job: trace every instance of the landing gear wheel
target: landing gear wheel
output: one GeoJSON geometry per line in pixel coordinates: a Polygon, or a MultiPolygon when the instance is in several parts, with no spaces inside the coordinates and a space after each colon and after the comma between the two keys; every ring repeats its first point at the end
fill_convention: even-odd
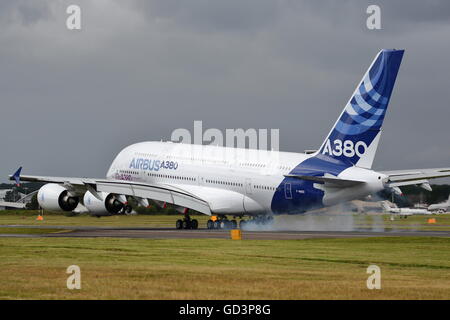
{"type": "Polygon", "coordinates": [[[197,229],[198,227],[198,221],[196,219],[192,219],[194,220],[191,220],[191,228],[193,229],[197,229]]]}
{"type": "Polygon", "coordinates": [[[125,214],[130,214],[132,211],[132,207],[129,205],[125,205],[123,210],[125,214]]]}
{"type": "Polygon", "coordinates": [[[185,220],[183,221],[182,222],[182,228],[185,229],[190,229],[191,224],[190,221],[185,220]]]}
{"type": "Polygon", "coordinates": [[[207,229],[213,229],[214,227],[214,222],[212,220],[208,220],[207,223],[207,229]]]}
{"type": "Polygon", "coordinates": [[[239,224],[239,228],[242,229],[244,228],[247,223],[247,221],[245,220],[241,220],[239,224]]]}
{"type": "Polygon", "coordinates": [[[179,219],[179,220],[176,221],[176,229],[182,229],[183,227],[183,221],[179,219]]]}
{"type": "Polygon", "coordinates": [[[236,220],[232,220],[231,223],[231,227],[232,229],[236,229],[237,227],[237,221],[236,220]]]}
{"type": "Polygon", "coordinates": [[[228,229],[229,223],[228,225],[228,220],[222,220],[219,225],[219,228],[222,229],[228,229]]]}
{"type": "Polygon", "coordinates": [[[220,222],[217,220],[213,222],[213,228],[215,229],[219,229],[220,227],[220,222]]]}

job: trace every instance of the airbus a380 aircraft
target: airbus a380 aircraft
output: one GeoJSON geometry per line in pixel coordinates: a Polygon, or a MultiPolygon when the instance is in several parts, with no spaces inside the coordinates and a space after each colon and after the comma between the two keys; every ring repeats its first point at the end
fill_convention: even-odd
{"type": "Polygon", "coordinates": [[[248,216],[258,223],[270,221],[272,216],[278,214],[299,214],[314,209],[362,197],[379,191],[387,187],[392,188],[414,184],[430,189],[428,179],[450,176],[450,168],[399,171],[377,172],[371,169],[381,134],[382,125],[403,55],[404,50],[380,50],[320,148],[312,154],[267,151],[163,142],[144,142],[131,145],[122,150],[113,161],[105,179],[57,177],[20,175],[20,169],[9,179],[14,180],[48,182],[38,191],[38,202],[43,209],[73,211],[81,201],[92,215],[109,215],[122,213],[130,209],[127,204],[127,197],[133,197],[142,205],[147,206],[150,200],[160,203],[171,203],[184,213],[184,219],[177,220],[177,228],[198,228],[198,222],[189,218],[189,209],[209,215],[215,215],[218,219],[214,222],[208,220],[208,228],[236,227],[236,220],[228,221],[227,216],[239,217],[248,216]]]}

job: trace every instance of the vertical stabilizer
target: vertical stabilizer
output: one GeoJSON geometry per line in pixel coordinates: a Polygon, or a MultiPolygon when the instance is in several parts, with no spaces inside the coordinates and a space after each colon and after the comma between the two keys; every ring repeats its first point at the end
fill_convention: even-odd
{"type": "Polygon", "coordinates": [[[371,168],[375,156],[381,133],[381,129],[391,95],[398,72],[403,55],[404,50],[385,49],[380,51],[365,74],[340,116],[319,150],[318,154],[325,154],[342,161],[346,162],[350,162],[354,165],[366,168],[371,168]]]}

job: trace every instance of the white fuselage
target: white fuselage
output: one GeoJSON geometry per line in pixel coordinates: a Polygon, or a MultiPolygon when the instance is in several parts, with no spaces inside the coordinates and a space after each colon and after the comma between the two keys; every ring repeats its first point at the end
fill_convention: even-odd
{"type": "MultiPolygon", "coordinates": [[[[116,157],[107,172],[107,179],[120,180],[156,184],[165,184],[214,188],[218,190],[229,190],[243,195],[253,200],[267,213],[271,212],[271,205],[275,194],[287,175],[298,165],[312,156],[308,154],[211,146],[186,144],[166,142],[142,142],[125,147],[116,157]]],[[[352,178],[367,181],[363,186],[348,188],[335,188],[324,190],[322,205],[332,205],[340,202],[354,199],[383,189],[380,174],[368,169],[351,167],[342,172],[339,176],[343,178],[352,178]]],[[[287,197],[295,197],[295,193],[301,194],[304,190],[297,189],[294,184],[289,190],[289,195],[285,189],[283,193],[287,197]]],[[[318,188],[325,189],[319,185],[318,188]]]]}

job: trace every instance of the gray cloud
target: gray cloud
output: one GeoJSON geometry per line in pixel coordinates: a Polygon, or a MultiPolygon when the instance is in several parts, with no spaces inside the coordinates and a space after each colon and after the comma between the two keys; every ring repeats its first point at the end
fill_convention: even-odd
{"type": "Polygon", "coordinates": [[[269,26],[276,21],[283,10],[283,2],[268,0],[261,0],[256,3],[252,0],[240,0],[218,1],[203,0],[181,1],[174,0],[160,1],[154,1],[138,0],[130,3],[140,10],[151,19],[168,19],[183,27],[190,28],[198,32],[244,32],[260,30],[269,26]]]}
{"type": "Polygon", "coordinates": [[[48,3],[44,1],[37,1],[17,0],[15,1],[4,1],[0,2],[0,21],[3,25],[8,24],[14,24],[16,23],[24,25],[31,25],[36,23],[41,20],[50,18],[50,12],[48,3]]]}
{"type": "Polygon", "coordinates": [[[0,120],[2,160],[0,168],[4,177],[22,163],[25,173],[102,177],[114,156],[123,147],[136,141],[169,139],[173,129],[181,127],[191,129],[195,120],[203,120],[205,128],[281,128],[281,150],[299,151],[316,147],[321,143],[378,50],[382,48],[405,48],[406,52],[391,102],[375,164],[378,169],[450,166],[450,149],[448,143],[450,109],[447,100],[450,47],[448,41],[450,8],[446,1],[378,1],[382,9],[382,30],[370,31],[365,28],[367,1],[208,1],[204,0],[182,1],[40,1],[1,1],[0,6],[0,71],[0,91],[2,116],[0,120]],[[65,28],[66,6],[76,2],[82,7],[82,31],[69,31],[65,28]]]}

